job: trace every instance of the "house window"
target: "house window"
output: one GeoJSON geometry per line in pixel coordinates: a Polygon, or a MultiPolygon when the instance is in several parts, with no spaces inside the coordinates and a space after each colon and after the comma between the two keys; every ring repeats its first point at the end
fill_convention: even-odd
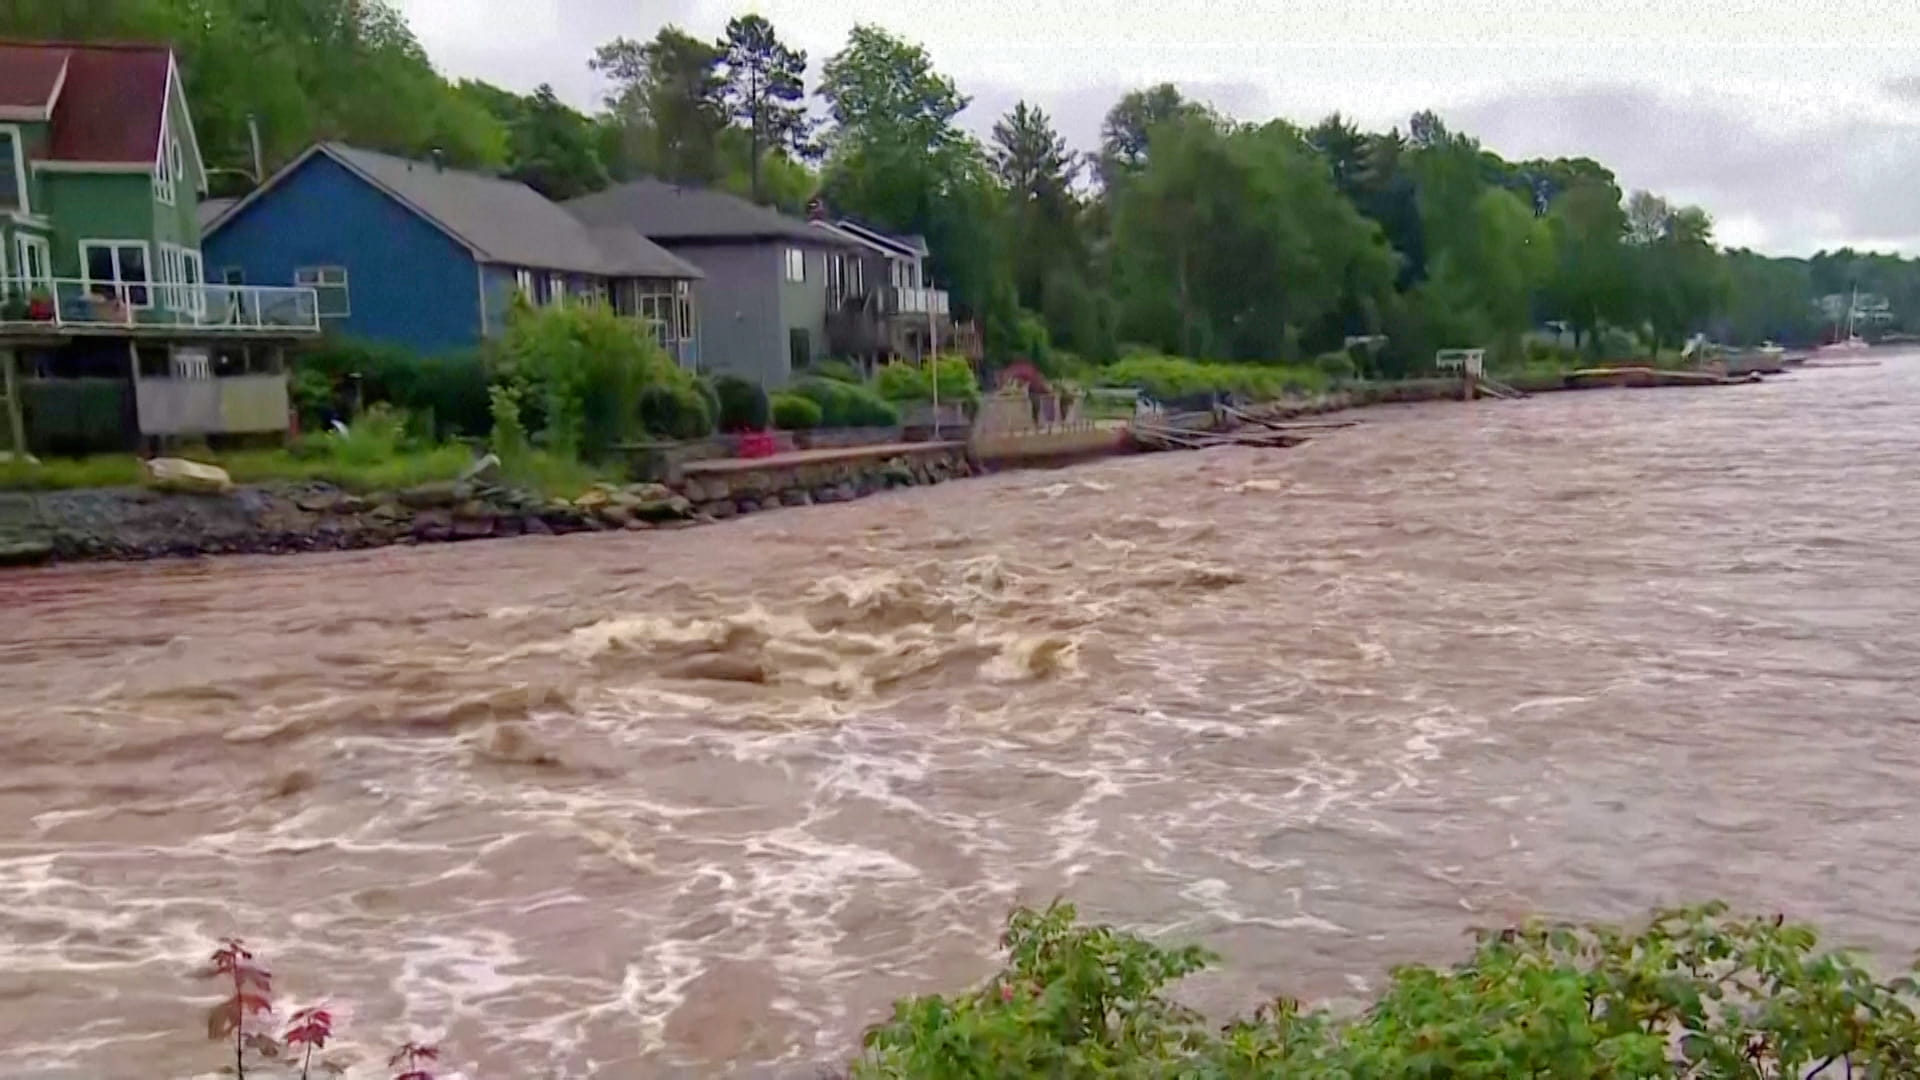
{"type": "Polygon", "coordinates": [[[5,127],[0,129],[0,210],[12,210],[29,211],[24,151],[18,128],[5,127]]]}
{"type": "Polygon", "coordinates": [[[42,237],[20,234],[15,237],[14,273],[24,290],[31,294],[36,288],[52,291],[50,248],[48,241],[42,237]]]}
{"type": "Polygon", "coordinates": [[[146,308],[151,306],[149,259],[149,247],[144,241],[82,240],[79,245],[88,293],[103,297],[121,297],[131,307],[146,308]]]}
{"type": "Polygon", "coordinates": [[[177,174],[176,155],[169,146],[177,147],[177,143],[171,143],[170,134],[163,127],[163,135],[160,152],[156,160],[152,176],[153,195],[156,200],[164,204],[171,205],[175,202],[177,174]]]}
{"type": "Polygon", "coordinates": [[[695,328],[692,289],[689,282],[683,281],[676,283],[677,311],[679,318],[678,335],[681,340],[692,339],[695,335],[695,328]]]}
{"type": "Polygon", "coordinates": [[[785,250],[785,277],[788,282],[801,283],[806,282],[806,263],[804,250],[796,247],[790,247],[785,250]]]}
{"type": "Polygon", "coordinates": [[[547,279],[548,303],[554,306],[564,306],[567,294],[567,280],[564,274],[556,273],[550,273],[547,279]]]}
{"type": "Polygon", "coordinates": [[[244,267],[238,266],[227,266],[221,270],[221,279],[224,284],[230,286],[237,286],[244,285],[246,280],[244,267]]]}
{"type": "Polygon", "coordinates": [[[811,340],[809,331],[803,328],[792,328],[789,334],[790,370],[800,370],[808,366],[812,359],[811,340]]]}
{"type": "Polygon", "coordinates": [[[516,269],[515,274],[515,286],[521,296],[530,303],[537,302],[535,277],[533,271],[526,269],[516,269]]]}
{"type": "Polygon", "coordinates": [[[298,267],[295,273],[295,286],[314,288],[318,303],[318,313],[321,318],[348,318],[351,314],[349,276],[346,268],[338,266],[298,267]]]}

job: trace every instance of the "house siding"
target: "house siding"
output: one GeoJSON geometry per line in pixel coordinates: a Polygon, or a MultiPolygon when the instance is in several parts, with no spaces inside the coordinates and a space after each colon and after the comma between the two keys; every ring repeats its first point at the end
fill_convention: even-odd
{"type": "Polygon", "coordinates": [[[151,178],[143,173],[91,173],[43,172],[39,183],[47,205],[35,204],[35,213],[44,213],[54,220],[52,260],[55,276],[65,278],[85,277],[78,244],[84,239],[108,239],[146,242],[149,246],[149,276],[153,270],[156,217],[151,178]]]}
{"type": "MultiPolygon", "coordinates": [[[[322,153],[314,155],[275,187],[222,223],[203,243],[208,276],[216,278],[226,266],[243,267],[248,285],[291,286],[298,267],[341,266],[348,270],[351,316],[323,321],[330,332],[401,345],[428,354],[470,347],[481,341],[481,273],[468,248],[322,153]]],[[[504,309],[489,294],[487,312],[494,327],[504,309]]]]}
{"type": "Polygon", "coordinates": [[[183,163],[187,175],[176,178],[174,203],[170,206],[153,199],[154,219],[154,240],[196,250],[202,246],[198,219],[199,189],[205,179],[195,168],[192,133],[185,102],[176,83],[174,93],[168,96],[168,131],[181,142],[183,163]]]}
{"type": "Polygon", "coordinates": [[[784,245],[755,242],[732,244],[665,244],[672,252],[697,266],[706,276],[694,284],[699,362],[702,371],[737,375],[773,387],[784,386],[788,378],[787,346],[781,313],[781,261],[784,245]]]}
{"type": "Polygon", "coordinates": [[[828,348],[826,325],[827,297],[826,293],[828,248],[802,244],[781,244],[777,250],[779,290],[779,381],[766,383],[770,386],[784,386],[792,376],[790,340],[793,331],[802,330],[808,334],[809,352],[807,363],[811,364],[826,357],[828,348]],[[785,260],[788,247],[799,246],[804,253],[806,281],[797,283],[788,281],[785,274],[785,260]]]}

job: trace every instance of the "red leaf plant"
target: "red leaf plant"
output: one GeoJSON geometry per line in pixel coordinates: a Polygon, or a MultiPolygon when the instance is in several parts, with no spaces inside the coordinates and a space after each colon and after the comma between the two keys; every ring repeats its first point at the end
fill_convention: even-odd
{"type": "Polygon", "coordinates": [[[231,994],[211,1009],[206,1020],[209,1039],[217,1041],[231,1035],[233,1039],[236,1077],[245,1078],[245,1054],[249,1047],[266,1059],[277,1057],[280,1047],[270,1034],[246,1031],[249,1017],[271,1013],[271,975],[238,938],[226,938],[211,956],[212,967],[206,977],[224,978],[230,982],[231,994]]]}
{"type": "Polygon", "coordinates": [[[435,1080],[434,1074],[422,1067],[422,1062],[438,1062],[439,1054],[437,1047],[408,1042],[389,1060],[389,1068],[398,1070],[392,1080],[435,1080]]]}
{"type": "Polygon", "coordinates": [[[327,1010],[316,1007],[309,1007],[293,1013],[283,1038],[289,1053],[297,1046],[302,1049],[300,1080],[309,1080],[313,1051],[324,1048],[332,1033],[332,1014],[327,1010]]]}

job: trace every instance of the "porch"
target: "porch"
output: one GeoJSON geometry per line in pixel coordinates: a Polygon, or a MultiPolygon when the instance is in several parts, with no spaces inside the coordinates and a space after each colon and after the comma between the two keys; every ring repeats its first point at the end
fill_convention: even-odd
{"type": "Polygon", "coordinates": [[[293,338],[318,335],[321,329],[316,291],[311,288],[136,282],[101,282],[78,279],[0,278],[0,345],[11,339],[42,342],[64,340],[77,336],[170,337],[188,333],[198,336],[262,336],[293,338]]]}

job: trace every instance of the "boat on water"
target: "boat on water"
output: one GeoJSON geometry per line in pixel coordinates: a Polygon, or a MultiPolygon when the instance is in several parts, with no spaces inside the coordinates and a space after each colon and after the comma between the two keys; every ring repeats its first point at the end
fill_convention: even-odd
{"type": "Polygon", "coordinates": [[[1842,355],[1861,352],[1869,348],[1868,343],[1857,334],[1855,326],[1855,317],[1858,305],[1858,291],[1856,285],[1849,302],[1846,318],[1844,338],[1840,337],[1840,328],[1836,319],[1835,340],[1818,348],[1815,352],[1822,356],[1842,355]]]}

